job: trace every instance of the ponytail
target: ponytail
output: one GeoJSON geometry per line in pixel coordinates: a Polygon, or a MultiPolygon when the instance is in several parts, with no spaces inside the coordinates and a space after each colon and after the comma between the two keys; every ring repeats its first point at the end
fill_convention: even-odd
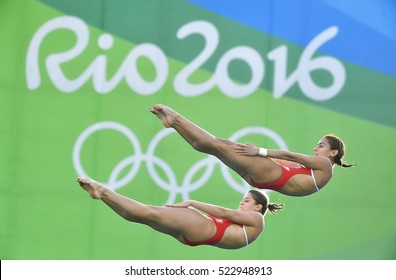
{"type": "Polygon", "coordinates": [[[284,204],[270,203],[267,205],[267,209],[273,214],[276,214],[276,212],[283,209],[284,204]]]}
{"type": "Polygon", "coordinates": [[[257,204],[261,204],[262,206],[260,212],[263,216],[266,214],[267,210],[274,214],[279,210],[283,209],[284,204],[270,203],[269,204],[269,199],[268,195],[264,192],[254,189],[250,189],[249,192],[257,204]]]}
{"type": "Polygon", "coordinates": [[[339,166],[346,168],[357,166],[357,164],[351,164],[341,163],[339,166]]]}
{"type": "Polygon", "coordinates": [[[348,164],[343,161],[338,157],[335,158],[335,163],[339,166],[346,168],[353,167],[357,165],[355,164],[348,164]]]}

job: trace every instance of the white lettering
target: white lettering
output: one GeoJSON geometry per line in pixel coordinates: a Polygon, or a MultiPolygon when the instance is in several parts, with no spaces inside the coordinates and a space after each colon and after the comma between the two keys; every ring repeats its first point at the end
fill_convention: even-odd
{"type": "Polygon", "coordinates": [[[192,34],[199,34],[203,36],[205,40],[205,46],[201,53],[181,70],[176,76],[174,83],[174,88],[180,95],[187,96],[193,96],[200,95],[210,90],[217,85],[223,93],[233,98],[241,98],[251,94],[258,88],[264,76],[264,64],[261,57],[256,50],[246,46],[240,46],[232,48],[223,55],[217,65],[215,72],[209,80],[200,84],[192,84],[188,82],[188,78],[206,62],[210,58],[217,48],[219,41],[219,35],[215,26],[210,23],[202,21],[194,21],[183,26],[177,33],[177,38],[183,39],[192,34]],[[228,66],[233,59],[239,59],[247,63],[252,70],[252,77],[249,83],[245,85],[237,84],[230,79],[228,72],[228,66]]]}
{"type": "MultiPolygon", "coordinates": [[[[53,63],[70,60],[78,56],[87,46],[89,37],[89,31],[85,23],[78,18],[69,16],[62,16],[57,18],[56,18],[49,21],[39,28],[33,37],[28,49],[26,63],[26,75],[28,88],[32,90],[37,89],[41,83],[41,79],[39,65],[39,51],[42,43],[46,36],[55,30],[62,29],[72,30],[77,37],[77,44],[70,50],[62,54],[54,54],[49,57],[46,62],[48,73],[54,84],[59,90],[63,91],[63,86],[57,86],[64,81],[64,76],[60,68],[55,65],[52,67],[53,63]]],[[[80,83],[83,83],[86,78],[82,77],[80,83]]],[[[76,88],[64,92],[69,92],[80,87],[78,85],[76,88]]]]}
{"type": "Polygon", "coordinates": [[[274,87],[273,94],[275,99],[281,98],[296,81],[305,95],[315,101],[322,101],[330,99],[338,94],[344,85],[346,76],[345,70],[341,62],[334,58],[329,56],[313,57],[318,48],[331,39],[337,34],[338,30],[336,27],[331,27],[324,31],[312,40],[308,46],[304,50],[300,58],[297,69],[287,77],[286,69],[287,67],[287,46],[281,46],[268,53],[268,58],[274,61],[275,65],[274,82],[274,87]],[[333,76],[333,83],[330,87],[324,88],[317,85],[312,81],[310,74],[312,71],[320,69],[326,70],[333,76]]]}
{"type": "Polygon", "coordinates": [[[176,76],[174,82],[174,88],[176,92],[183,96],[195,96],[200,95],[208,91],[216,85],[216,78],[214,74],[210,79],[203,83],[195,85],[189,83],[188,80],[189,76],[202,66],[211,56],[217,48],[219,41],[219,35],[217,29],[210,23],[203,21],[195,21],[182,26],[177,33],[177,38],[182,39],[192,34],[198,33],[204,37],[205,41],[205,46],[201,53],[181,70],[176,76]]]}
{"type": "MultiPolygon", "coordinates": [[[[94,90],[99,93],[107,93],[112,91],[124,77],[131,89],[143,95],[147,95],[152,94],[160,90],[166,81],[168,74],[168,62],[162,50],[153,44],[142,44],[132,49],[129,53],[119,69],[110,80],[106,80],[107,56],[102,54],[97,56],[84,72],[80,76],[73,80],[68,79],[64,74],[61,68],[62,64],[72,60],[79,56],[87,47],[89,39],[89,30],[86,24],[78,18],[69,16],[63,16],[47,22],[37,31],[33,38],[28,50],[26,65],[27,87],[32,90],[40,87],[41,81],[39,66],[39,50],[43,40],[50,33],[58,29],[67,29],[73,32],[77,37],[76,45],[71,49],[62,53],[52,54],[48,56],[45,62],[48,75],[55,87],[62,92],[69,93],[78,90],[92,77],[94,90]],[[142,56],[147,57],[153,64],[156,70],[157,75],[153,82],[149,82],[145,81],[138,72],[136,64],[137,59],[142,56]]],[[[108,34],[103,34],[98,41],[98,46],[105,51],[113,46],[113,37],[108,34]]]]}
{"type": "MultiPolygon", "coordinates": [[[[140,44],[131,49],[114,75],[110,79],[106,78],[108,58],[105,54],[98,55],[76,79],[68,79],[62,69],[62,65],[75,59],[87,48],[90,35],[87,24],[79,18],[71,16],[60,16],[43,24],[33,36],[28,49],[26,61],[26,71],[27,87],[31,90],[39,89],[41,82],[41,76],[39,62],[40,49],[46,37],[51,33],[63,28],[74,33],[76,37],[76,43],[71,49],[60,53],[54,53],[47,56],[45,60],[45,68],[49,78],[57,89],[64,93],[70,93],[79,89],[91,79],[94,90],[98,93],[103,94],[108,93],[115,89],[124,78],[131,90],[141,95],[150,95],[160,91],[169,77],[169,63],[163,51],[156,45],[149,43],[140,44]],[[148,81],[143,78],[137,66],[137,62],[140,57],[145,57],[153,64],[155,71],[155,77],[153,81],[148,81]]],[[[188,81],[192,74],[202,67],[213,55],[219,44],[219,32],[213,24],[206,21],[194,21],[181,26],[176,35],[178,39],[183,39],[193,34],[197,34],[203,37],[205,44],[201,52],[176,75],[173,84],[175,90],[179,95],[191,97],[204,94],[217,86],[224,94],[232,98],[241,98],[249,96],[259,88],[265,76],[265,66],[264,61],[258,51],[248,46],[235,46],[224,53],[220,58],[211,77],[204,82],[193,84],[188,81]],[[233,80],[230,76],[228,69],[230,64],[234,60],[239,60],[247,64],[251,71],[251,79],[244,84],[233,80]]],[[[337,35],[338,28],[334,26],[327,29],[314,38],[303,51],[295,70],[288,75],[287,71],[288,53],[288,47],[283,45],[274,49],[267,54],[268,59],[274,62],[273,95],[275,99],[281,98],[297,82],[304,95],[313,100],[318,101],[328,100],[336,96],[344,86],[346,77],[345,68],[339,60],[330,56],[317,56],[317,49],[337,35]],[[311,73],[317,70],[324,70],[332,76],[332,84],[326,87],[322,87],[316,84],[311,77],[311,73]]],[[[98,39],[97,44],[100,49],[105,51],[111,49],[115,41],[110,34],[101,34],[98,39]]]]}
{"type": "Polygon", "coordinates": [[[239,46],[230,50],[222,56],[217,66],[216,71],[216,76],[219,88],[227,95],[233,98],[241,98],[249,95],[253,93],[260,85],[264,77],[264,63],[260,55],[257,51],[250,47],[244,46],[239,46]],[[250,82],[244,85],[237,84],[230,79],[228,72],[228,66],[230,62],[235,59],[239,59],[247,63],[251,69],[252,76],[250,82]]]}

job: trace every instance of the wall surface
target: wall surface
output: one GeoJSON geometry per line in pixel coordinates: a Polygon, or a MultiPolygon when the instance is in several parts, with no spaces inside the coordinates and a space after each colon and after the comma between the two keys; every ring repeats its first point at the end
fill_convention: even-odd
{"type": "Polygon", "coordinates": [[[163,1],[111,0],[68,1],[52,0],[1,0],[0,5],[0,246],[0,259],[146,259],[155,260],[178,259],[396,259],[396,190],[391,158],[395,154],[396,118],[396,3],[390,0],[367,1],[241,0],[173,0],[163,1]],[[162,205],[190,198],[236,209],[242,196],[250,188],[231,171],[213,158],[195,151],[170,129],[164,129],[160,121],[147,110],[156,103],[167,104],[216,136],[274,149],[279,148],[309,154],[320,138],[329,132],[339,135],[347,145],[346,162],[359,164],[355,169],[334,168],[334,178],[319,193],[304,197],[292,197],[270,192],[271,201],[286,203],[284,211],[266,217],[266,228],[255,244],[239,250],[224,250],[208,246],[188,247],[143,225],[128,223],[99,201],[92,200],[75,182],[76,176],[89,176],[109,186],[118,193],[152,205],[162,205]]]}

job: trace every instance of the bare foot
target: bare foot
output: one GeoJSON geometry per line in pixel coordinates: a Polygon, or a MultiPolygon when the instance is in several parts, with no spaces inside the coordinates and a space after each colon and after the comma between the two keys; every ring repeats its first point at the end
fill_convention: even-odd
{"type": "Polygon", "coordinates": [[[178,113],[172,109],[166,106],[161,104],[157,104],[150,108],[150,112],[151,112],[157,116],[163,123],[163,124],[166,128],[173,127],[174,124],[178,113]]]}
{"type": "Polygon", "coordinates": [[[97,182],[89,178],[83,178],[79,177],[78,176],[77,181],[83,189],[87,191],[93,199],[101,199],[102,197],[103,186],[101,185],[97,182]]]}

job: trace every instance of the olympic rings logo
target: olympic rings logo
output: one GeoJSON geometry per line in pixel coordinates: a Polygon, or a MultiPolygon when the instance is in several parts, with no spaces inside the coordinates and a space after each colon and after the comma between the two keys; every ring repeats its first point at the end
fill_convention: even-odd
{"type": "MultiPolygon", "coordinates": [[[[88,127],[80,134],[75,143],[73,149],[73,164],[78,176],[85,177],[90,177],[84,169],[81,162],[81,152],[84,144],[90,136],[103,130],[111,130],[123,134],[129,141],[135,152],[133,155],[129,155],[122,160],[112,169],[107,182],[100,182],[114,191],[128,184],[134,179],[144,161],[151,177],[158,186],[169,193],[169,196],[166,204],[175,202],[177,195],[180,194],[183,200],[189,199],[189,193],[201,188],[209,179],[213,174],[215,166],[219,164],[222,175],[229,186],[236,191],[244,194],[251,187],[245,182],[237,182],[231,175],[232,170],[222,163],[216,158],[210,155],[192,165],[186,173],[180,184],[179,184],[174,171],[170,165],[163,159],[155,155],[156,148],[162,140],[171,134],[176,133],[174,129],[162,129],[155,135],[149,144],[146,153],[143,153],[140,143],[136,135],[126,126],[116,122],[110,121],[102,121],[94,124],[88,127]],[[132,167],[127,174],[119,178],[122,171],[130,164],[132,167]],[[158,174],[156,167],[161,169],[166,176],[166,181],[158,174]],[[204,171],[200,178],[193,181],[200,169],[204,171]]],[[[256,134],[265,136],[271,138],[281,149],[288,150],[287,146],[284,140],[275,132],[267,128],[259,126],[250,126],[237,131],[229,137],[229,140],[237,142],[241,138],[250,134],[256,134]]]]}

